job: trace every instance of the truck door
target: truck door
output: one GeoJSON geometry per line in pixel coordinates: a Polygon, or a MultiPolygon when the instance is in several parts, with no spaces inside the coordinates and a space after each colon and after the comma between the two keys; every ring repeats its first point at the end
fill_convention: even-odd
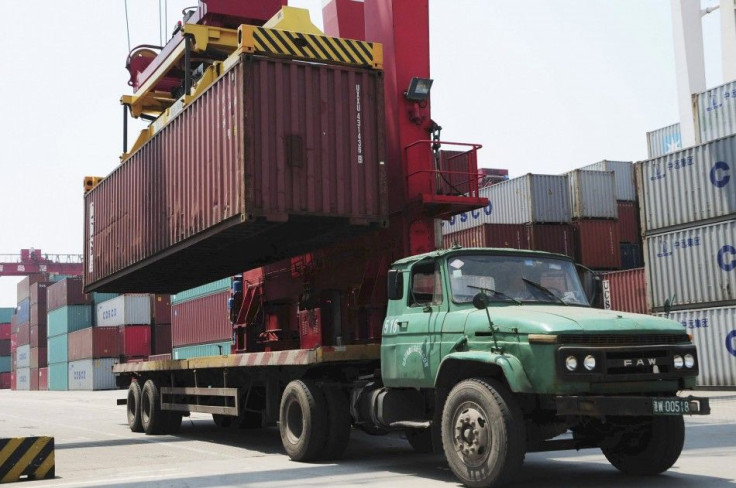
{"type": "Polygon", "coordinates": [[[384,333],[384,347],[389,346],[386,352],[392,357],[387,357],[388,364],[384,364],[384,381],[395,386],[412,387],[433,387],[435,374],[439,361],[442,323],[447,312],[447,301],[443,294],[442,278],[440,266],[433,261],[420,261],[410,269],[406,307],[403,314],[395,318],[395,323],[391,324],[389,334],[384,333]]]}

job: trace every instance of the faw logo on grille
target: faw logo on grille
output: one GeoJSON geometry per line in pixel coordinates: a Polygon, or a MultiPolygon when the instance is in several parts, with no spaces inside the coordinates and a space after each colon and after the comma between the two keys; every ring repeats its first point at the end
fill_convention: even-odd
{"type": "Polygon", "coordinates": [[[657,363],[656,358],[638,358],[634,359],[624,359],[623,362],[624,367],[634,367],[650,365],[651,366],[655,366],[657,363]]]}

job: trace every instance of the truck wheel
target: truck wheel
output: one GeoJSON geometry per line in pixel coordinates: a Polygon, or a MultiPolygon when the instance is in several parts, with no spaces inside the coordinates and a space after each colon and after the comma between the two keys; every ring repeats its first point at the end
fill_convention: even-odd
{"type": "Polygon", "coordinates": [[[127,402],[127,414],[128,424],[132,432],[143,432],[143,429],[141,417],[141,387],[137,381],[132,381],[128,389],[127,402]]]}
{"type": "Polygon", "coordinates": [[[425,429],[406,429],[405,433],[407,440],[414,450],[420,453],[432,453],[433,451],[431,428],[427,428],[425,429]]]}
{"type": "Polygon", "coordinates": [[[336,387],[327,387],[323,389],[327,405],[327,437],[325,447],[321,458],[325,460],[334,460],[342,458],[350,440],[352,419],[350,413],[348,400],[344,391],[336,387]]]}
{"type": "Polygon", "coordinates": [[[656,475],[668,470],[678,459],[684,445],[685,433],[684,421],[682,416],[668,416],[666,417],[652,417],[642,418],[643,423],[620,429],[625,429],[613,445],[608,445],[604,442],[601,448],[604,455],[612,465],[625,474],[643,476],[656,475]]]}
{"type": "Polygon", "coordinates": [[[178,433],[181,427],[183,414],[181,412],[171,411],[165,411],[166,417],[166,424],[165,428],[164,433],[172,435],[178,433]]]}
{"type": "Polygon", "coordinates": [[[452,471],[462,483],[470,487],[481,487],[498,486],[509,481],[522,465],[525,452],[525,431],[522,413],[515,399],[500,382],[489,378],[474,378],[460,382],[451,390],[444,407],[442,418],[442,437],[445,456],[452,471]]]}
{"type": "Polygon", "coordinates": [[[232,423],[233,417],[225,415],[219,414],[212,414],[213,421],[217,427],[221,428],[225,428],[230,427],[232,423]]]}
{"type": "Polygon", "coordinates": [[[142,426],[145,433],[149,435],[154,435],[161,434],[164,429],[165,416],[160,407],[160,396],[158,387],[153,381],[149,379],[144,384],[141,394],[141,414],[142,426]]]}
{"type": "Polygon", "coordinates": [[[280,404],[279,427],[282,443],[287,453],[292,460],[299,461],[311,461],[316,459],[324,448],[327,434],[327,415],[325,398],[322,392],[311,380],[304,379],[291,381],[286,387],[282,395],[280,404]]]}

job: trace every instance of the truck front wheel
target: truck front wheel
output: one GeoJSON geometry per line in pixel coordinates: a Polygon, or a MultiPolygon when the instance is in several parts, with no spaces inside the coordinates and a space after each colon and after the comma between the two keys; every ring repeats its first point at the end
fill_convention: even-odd
{"type": "Polygon", "coordinates": [[[282,395],[280,406],[279,423],[280,436],[285,450],[291,459],[297,461],[311,461],[317,459],[326,443],[327,421],[327,410],[325,397],[320,388],[308,379],[291,381],[286,387],[282,395]]]}
{"type": "Polygon", "coordinates": [[[442,436],[444,452],[451,469],[461,482],[470,487],[485,487],[498,486],[510,480],[522,465],[525,452],[525,432],[522,412],[512,394],[498,381],[488,378],[473,378],[458,383],[451,391],[444,406],[442,418],[442,436]]]}
{"type": "Polygon", "coordinates": [[[623,473],[631,475],[648,476],[659,474],[667,470],[677,461],[683,448],[685,435],[684,421],[682,416],[667,416],[665,417],[647,417],[635,419],[631,424],[627,423],[617,427],[611,440],[604,440],[601,446],[602,452],[611,464],[623,473]]]}

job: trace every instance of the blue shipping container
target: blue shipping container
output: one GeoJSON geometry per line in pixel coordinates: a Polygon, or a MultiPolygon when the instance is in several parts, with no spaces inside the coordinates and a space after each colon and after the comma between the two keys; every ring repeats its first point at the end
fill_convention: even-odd
{"type": "Polygon", "coordinates": [[[6,373],[11,371],[11,357],[9,356],[0,356],[0,373],[6,373]]]}
{"type": "Polygon", "coordinates": [[[47,353],[48,363],[66,363],[68,360],[68,333],[47,338],[47,353]]]}
{"type": "Polygon", "coordinates": [[[621,267],[622,270],[637,268],[644,266],[640,244],[628,243],[620,243],[621,267]]]}
{"type": "Polygon", "coordinates": [[[48,364],[48,389],[51,391],[68,391],[68,365],[67,361],[62,363],[58,363],[48,364]]]}
{"type": "Polygon", "coordinates": [[[12,315],[14,314],[15,310],[15,308],[0,308],[0,324],[5,323],[10,323],[12,315]]]}
{"type": "Polygon", "coordinates": [[[19,303],[17,307],[17,325],[21,325],[29,322],[30,318],[30,298],[26,298],[19,303]]]}
{"type": "Polygon", "coordinates": [[[199,357],[229,355],[231,347],[231,342],[227,341],[214,343],[193,345],[173,348],[172,353],[172,359],[178,360],[199,357]]]}
{"type": "Polygon", "coordinates": [[[73,305],[59,308],[48,313],[48,336],[50,337],[68,333],[87,328],[92,326],[93,308],[89,305],[73,305]]]}

